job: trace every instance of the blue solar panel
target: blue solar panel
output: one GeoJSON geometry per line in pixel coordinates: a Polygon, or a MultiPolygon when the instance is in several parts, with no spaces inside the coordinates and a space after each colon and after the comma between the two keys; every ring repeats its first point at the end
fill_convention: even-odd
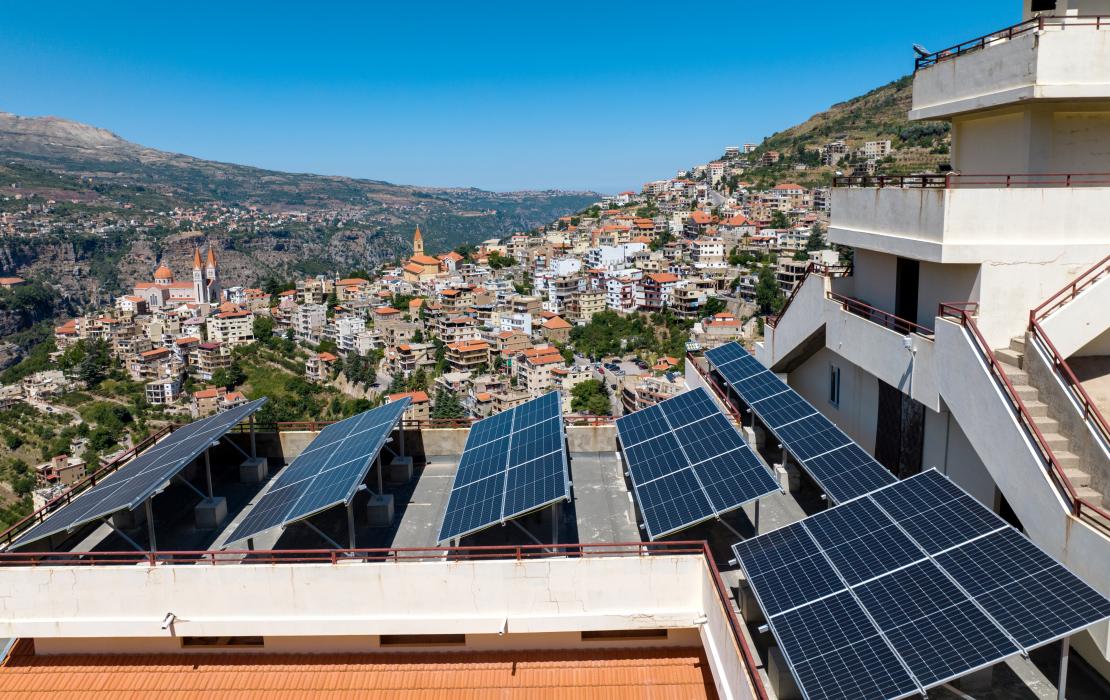
{"type": "Polygon", "coordinates": [[[120,511],[133,509],[145,501],[237,424],[251,416],[267,401],[265,397],[210,417],[197,421],[176,430],[63,507],[26,532],[12,546],[18,547],[49,536],[90,523],[120,511]]]}
{"type": "Polygon", "coordinates": [[[777,483],[704,389],[699,388],[666,400],[660,404],[617,420],[618,433],[645,527],[652,540],[729,511],[778,488],[777,483]]]}
{"type": "Polygon", "coordinates": [[[859,586],[855,591],[862,604],[888,638],[895,650],[906,662],[914,676],[926,687],[946,682],[975,669],[994,663],[1021,651],[986,615],[953,584],[933,562],[925,561],[889,574],[859,586]]]}
{"type": "Polygon", "coordinates": [[[307,518],[330,507],[350,501],[411,400],[407,397],[399,401],[393,402],[326,427],[294,461],[277,475],[266,492],[225,542],[231,543],[253,537],[262,532],[307,518]]]}
{"type": "Polygon", "coordinates": [[[740,359],[746,355],[735,343],[729,343],[705,352],[705,356],[713,363],[713,365],[719,367],[729,362],[740,359]]]}
{"type": "Polygon", "coordinates": [[[733,343],[727,355],[733,358],[717,370],[766,427],[770,429],[788,452],[793,455],[834,502],[843,502],[896,481],[894,476],[855,444],[829,420],[773,373],[767,370],[737,343],[733,343]]]}
{"type": "Polygon", "coordinates": [[[1025,650],[1065,637],[1110,617],[1110,602],[937,472],[930,470],[776,531],[734,545],[734,551],[806,698],[838,696],[845,691],[851,697],[896,698],[911,691],[884,688],[870,679],[901,677],[908,667],[909,677],[926,690],[1025,650]],[[873,635],[857,616],[856,604],[885,636],[892,654],[883,654],[873,635]],[[965,539],[938,553],[926,550],[956,538],[937,534],[947,523],[965,539]],[[837,683],[858,683],[866,677],[865,688],[838,688],[837,683]],[[864,644],[868,653],[846,652],[846,645],[864,644]],[[905,528],[930,521],[937,527],[905,528]]]}
{"type": "Polygon", "coordinates": [[[1031,648],[1069,635],[1097,621],[1110,617],[1110,602],[1046,554],[1020,533],[1008,528],[972,541],[935,557],[938,563],[993,617],[1024,647],[1031,648]]]}
{"type": "Polygon", "coordinates": [[[858,603],[848,592],[842,592],[776,617],[771,625],[781,649],[808,700],[885,700],[914,694],[918,687],[888,643],[884,640],[858,603]]]}
{"type": "Polygon", "coordinates": [[[472,426],[460,461],[439,532],[439,542],[456,539],[569,497],[569,482],[561,404],[558,392],[553,392],[478,422],[472,426]]]}

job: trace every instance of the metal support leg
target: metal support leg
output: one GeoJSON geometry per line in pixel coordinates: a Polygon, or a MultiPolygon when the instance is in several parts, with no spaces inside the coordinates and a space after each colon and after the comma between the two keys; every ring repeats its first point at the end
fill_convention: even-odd
{"type": "Polygon", "coordinates": [[[257,458],[256,441],[255,419],[252,413],[249,419],[250,443],[250,454],[251,458],[257,458]]]}
{"type": "Polygon", "coordinates": [[[153,552],[157,551],[157,547],[152,506],[152,497],[146,500],[145,505],[145,510],[148,528],[148,535],[150,551],[153,552]]]}
{"type": "Polygon", "coordinates": [[[552,507],[552,521],[551,544],[558,544],[559,540],[558,534],[559,530],[561,503],[555,503],[552,507]]]}
{"type": "Polygon", "coordinates": [[[1070,648],[1070,637],[1066,637],[1061,640],[1061,645],[1059,661],[1058,687],[1057,696],[1058,700],[1065,700],[1068,664],[1070,648]]]}
{"type": "Polygon", "coordinates": [[[754,507],[754,533],[757,537],[759,533],[760,511],[760,501],[756,499],[754,507]]]}
{"type": "Polygon", "coordinates": [[[405,433],[403,425],[398,425],[399,443],[399,454],[404,457],[405,454],[405,433]]]}
{"type": "Polygon", "coordinates": [[[214,498],[214,490],[211,472],[210,457],[210,450],[205,449],[204,456],[208,497],[210,499],[214,498]]]}
{"type": "Polygon", "coordinates": [[[356,543],[355,516],[354,512],[353,499],[346,505],[347,515],[347,519],[349,539],[349,549],[356,549],[356,543]]]}
{"type": "Polygon", "coordinates": [[[376,459],[377,483],[378,496],[384,494],[382,468],[382,461],[380,451],[376,459]]]}

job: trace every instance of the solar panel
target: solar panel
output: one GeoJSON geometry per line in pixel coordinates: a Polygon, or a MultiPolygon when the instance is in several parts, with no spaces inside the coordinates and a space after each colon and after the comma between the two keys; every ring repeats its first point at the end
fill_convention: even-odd
{"type": "Polygon", "coordinates": [[[329,508],[350,501],[411,401],[406,397],[325,427],[299,456],[277,475],[265,493],[225,542],[231,543],[249,538],[268,530],[302,520],[329,508]]]}
{"type": "Polygon", "coordinates": [[[934,469],[734,546],[734,552],[805,697],[899,698],[938,685],[1016,654],[1070,635],[1110,617],[1110,602],[934,469]],[[950,534],[939,534],[950,525],[950,534]]]}
{"type": "Polygon", "coordinates": [[[716,370],[787,450],[813,478],[833,502],[840,503],[897,481],[893,475],[857,445],[828,419],[772,372],[765,368],[737,342],[706,353],[716,370]],[[713,357],[720,359],[719,365],[713,357]]]}
{"type": "Polygon", "coordinates": [[[553,392],[506,411],[479,421],[472,426],[458,466],[439,533],[440,542],[462,537],[570,497],[569,481],[560,395],[553,392]]]}
{"type": "Polygon", "coordinates": [[[617,419],[617,427],[636,498],[649,536],[653,540],[722,514],[778,489],[778,484],[705,390],[699,388],[671,398],[657,405],[617,419]]]}
{"type": "Polygon", "coordinates": [[[265,397],[179,428],[63,507],[23,534],[12,546],[17,547],[64,531],[73,529],[123,510],[132,510],[158,491],[184,468],[236,425],[251,416],[267,401],[265,397]]]}

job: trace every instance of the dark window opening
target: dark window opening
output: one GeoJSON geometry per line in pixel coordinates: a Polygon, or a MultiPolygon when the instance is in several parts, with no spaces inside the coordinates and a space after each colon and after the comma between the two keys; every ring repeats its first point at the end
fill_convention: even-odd
{"type": "Polygon", "coordinates": [[[1031,12],[1055,11],[1057,3],[1056,0],[1032,0],[1031,5],[1031,12]]]}
{"type": "Polygon", "coordinates": [[[830,364],[829,387],[829,403],[836,407],[839,407],[840,401],[840,393],[841,375],[840,368],[830,364]]]}
{"type": "Polygon", "coordinates": [[[466,644],[466,638],[464,634],[398,634],[394,635],[380,635],[380,646],[461,646],[466,644]]]}
{"type": "Polygon", "coordinates": [[[668,636],[668,629],[634,629],[630,630],[607,630],[585,631],[580,632],[582,641],[613,640],[649,640],[666,639],[668,636]]]}
{"type": "Polygon", "coordinates": [[[188,636],[181,639],[181,647],[264,647],[264,638],[261,636],[227,636],[223,637],[213,636],[188,636]]]}
{"type": "MultiPolygon", "coordinates": [[[[898,257],[896,272],[896,290],[894,315],[912,323],[918,323],[918,301],[920,270],[920,261],[898,257]]],[[[907,327],[901,331],[908,334],[911,330],[907,327]]]]}

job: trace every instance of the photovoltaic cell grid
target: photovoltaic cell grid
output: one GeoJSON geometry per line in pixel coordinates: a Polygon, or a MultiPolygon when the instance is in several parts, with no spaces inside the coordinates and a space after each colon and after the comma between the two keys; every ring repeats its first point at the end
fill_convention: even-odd
{"type": "Polygon", "coordinates": [[[229,543],[249,538],[267,530],[288,525],[339,504],[349,502],[366,476],[374,459],[380,452],[411,400],[407,397],[325,427],[300,455],[276,476],[272,484],[228,539],[229,543]]]}
{"type": "Polygon", "coordinates": [[[246,404],[179,428],[68,504],[22,535],[12,547],[18,547],[63,531],[75,528],[120,511],[133,509],[142,503],[236,425],[260,409],[267,399],[261,398],[246,404]]]}
{"type": "Polygon", "coordinates": [[[698,388],[616,420],[618,431],[639,507],[650,539],[656,539],[720,515],[779,488],[776,482],[704,389],[698,388]]]}
{"type": "Polygon", "coordinates": [[[774,374],[764,367],[739,344],[734,342],[708,351],[706,355],[715,370],[726,381],[819,485],[833,502],[840,503],[895,482],[896,478],[856,444],[813,406],[774,374]]]}
{"type": "Polygon", "coordinates": [[[934,469],[733,547],[805,698],[872,698],[885,700],[910,696],[1019,653],[1071,635],[1110,616],[1110,602],[934,469]]]}
{"type": "Polygon", "coordinates": [[[459,463],[439,534],[439,541],[444,542],[470,534],[569,497],[569,480],[560,395],[553,392],[509,410],[479,421],[472,426],[459,463]]]}

